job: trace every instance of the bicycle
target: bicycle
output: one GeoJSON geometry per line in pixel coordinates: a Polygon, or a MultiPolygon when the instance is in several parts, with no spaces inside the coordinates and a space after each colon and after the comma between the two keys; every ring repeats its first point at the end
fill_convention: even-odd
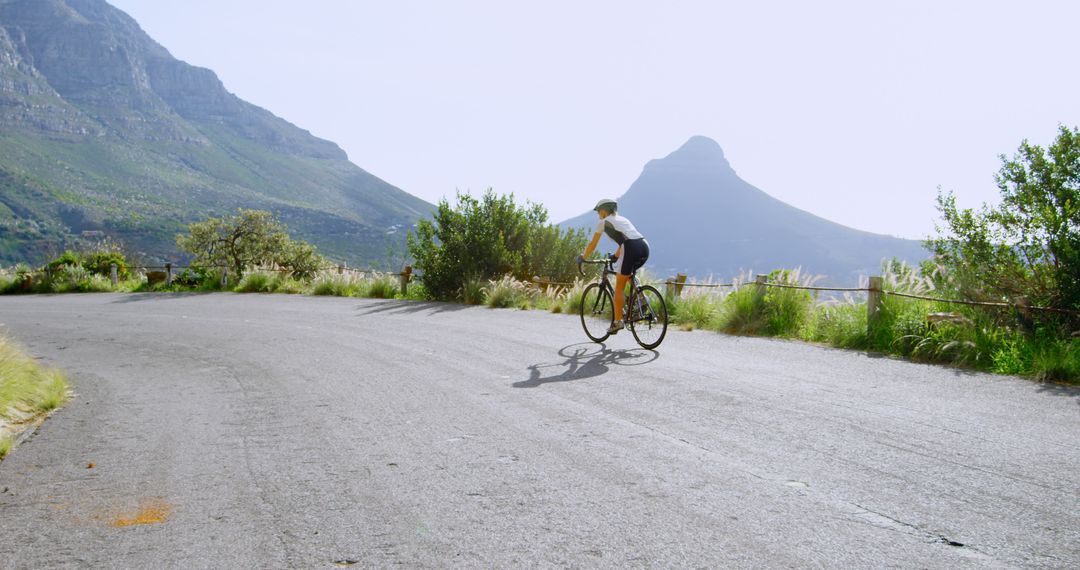
{"type": "MultiPolygon", "coordinates": [[[[668,323],[668,314],[665,300],[657,289],[649,285],[640,285],[635,272],[629,280],[629,293],[626,297],[624,312],[624,321],[639,345],[646,349],[654,349],[661,344],[666,334],[668,323]]],[[[602,342],[610,336],[608,331],[614,321],[614,289],[607,276],[616,274],[613,266],[614,259],[610,256],[601,260],[583,260],[578,266],[579,273],[585,276],[581,263],[604,264],[603,271],[598,281],[587,286],[583,293],[580,313],[581,323],[589,339],[598,343],[602,342]]]]}

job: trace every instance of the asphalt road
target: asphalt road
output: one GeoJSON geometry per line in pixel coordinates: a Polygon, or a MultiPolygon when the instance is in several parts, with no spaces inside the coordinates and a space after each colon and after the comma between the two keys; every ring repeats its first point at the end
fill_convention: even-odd
{"type": "Polygon", "coordinates": [[[0,326],[46,364],[68,370],[77,397],[0,464],[0,568],[196,568],[479,567],[1080,568],[1080,391],[791,342],[673,331],[656,353],[637,349],[628,333],[600,345],[587,343],[575,317],[440,304],[272,295],[94,295],[0,297],[0,326]]]}

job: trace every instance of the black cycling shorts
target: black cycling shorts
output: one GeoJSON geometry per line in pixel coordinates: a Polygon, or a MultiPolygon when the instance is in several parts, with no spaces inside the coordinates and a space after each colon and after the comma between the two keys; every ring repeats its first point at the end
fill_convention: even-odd
{"type": "Polygon", "coordinates": [[[647,241],[643,238],[625,240],[622,246],[622,255],[616,266],[616,270],[619,274],[628,276],[631,275],[645,264],[649,256],[649,247],[647,241]]]}

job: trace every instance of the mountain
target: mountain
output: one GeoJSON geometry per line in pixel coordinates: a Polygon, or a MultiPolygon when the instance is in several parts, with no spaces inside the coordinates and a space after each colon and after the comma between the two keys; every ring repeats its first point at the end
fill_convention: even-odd
{"type": "MultiPolygon", "coordinates": [[[[852,284],[861,275],[873,275],[880,272],[882,260],[896,257],[913,263],[928,257],[920,242],[860,231],[824,219],[777,200],[738,177],[717,142],[697,135],[665,158],[650,161],[626,193],[618,199],[620,213],[628,217],[649,241],[651,250],[648,267],[665,277],[680,272],[701,278],[712,275],[726,280],[745,272],[766,273],[775,269],[800,267],[811,274],[824,275],[830,284],[852,284]]],[[[590,235],[598,219],[593,211],[560,223],[565,228],[589,228],[590,235]]]]}
{"type": "Polygon", "coordinates": [[[178,60],[149,37],[131,17],[101,0],[0,0],[0,263],[38,260],[76,242],[83,231],[103,232],[156,259],[175,258],[174,238],[188,223],[235,212],[240,207],[274,211],[295,236],[317,244],[322,252],[342,261],[365,263],[383,259],[388,243],[399,243],[402,231],[432,211],[434,207],[354,165],[336,144],[322,139],[228,92],[213,72],[178,60]]]}

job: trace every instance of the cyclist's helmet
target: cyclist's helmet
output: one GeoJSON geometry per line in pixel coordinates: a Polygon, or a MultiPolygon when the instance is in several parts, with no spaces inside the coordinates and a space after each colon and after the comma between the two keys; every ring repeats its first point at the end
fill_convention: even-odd
{"type": "Polygon", "coordinates": [[[598,202],[594,208],[594,212],[603,209],[611,213],[615,213],[617,210],[617,202],[612,199],[603,199],[598,202]]]}

